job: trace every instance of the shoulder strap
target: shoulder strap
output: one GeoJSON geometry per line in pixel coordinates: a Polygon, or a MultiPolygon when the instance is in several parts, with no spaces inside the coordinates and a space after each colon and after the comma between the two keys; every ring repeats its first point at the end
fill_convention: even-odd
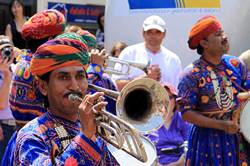
{"type": "Polygon", "coordinates": [[[17,31],[16,25],[14,20],[13,19],[10,23],[12,35],[15,36],[17,31]]]}

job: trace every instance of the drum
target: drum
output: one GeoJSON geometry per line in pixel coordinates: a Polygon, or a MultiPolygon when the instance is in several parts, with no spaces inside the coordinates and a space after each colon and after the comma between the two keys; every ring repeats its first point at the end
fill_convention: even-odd
{"type": "Polygon", "coordinates": [[[109,150],[116,159],[121,166],[156,166],[157,164],[157,155],[155,147],[151,141],[145,137],[143,136],[141,136],[141,140],[145,148],[146,153],[148,158],[148,161],[144,163],[138,160],[129,154],[122,150],[116,148],[110,144],[108,144],[108,148],[109,150]]]}
{"type": "Polygon", "coordinates": [[[245,139],[250,143],[250,101],[249,99],[246,105],[245,105],[243,110],[241,111],[240,120],[240,130],[242,133],[245,139]]]}

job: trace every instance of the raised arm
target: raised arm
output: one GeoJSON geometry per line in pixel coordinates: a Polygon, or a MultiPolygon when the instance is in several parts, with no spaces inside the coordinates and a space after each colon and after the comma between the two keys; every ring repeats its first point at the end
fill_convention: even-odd
{"type": "Polygon", "coordinates": [[[8,104],[8,98],[10,89],[11,77],[12,74],[10,70],[9,69],[9,63],[6,58],[3,62],[0,62],[0,95],[1,93],[0,102],[0,110],[3,110],[8,104]]]}

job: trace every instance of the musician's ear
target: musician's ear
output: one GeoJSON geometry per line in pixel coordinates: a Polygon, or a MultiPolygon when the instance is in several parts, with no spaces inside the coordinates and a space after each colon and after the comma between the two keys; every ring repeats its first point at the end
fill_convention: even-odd
{"type": "Polygon", "coordinates": [[[41,93],[45,96],[47,96],[48,87],[48,83],[46,81],[39,78],[37,79],[38,81],[38,86],[41,93]]]}
{"type": "Polygon", "coordinates": [[[204,48],[206,48],[208,44],[208,40],[206,39],[202,39],[199,44],[204,48]]]}

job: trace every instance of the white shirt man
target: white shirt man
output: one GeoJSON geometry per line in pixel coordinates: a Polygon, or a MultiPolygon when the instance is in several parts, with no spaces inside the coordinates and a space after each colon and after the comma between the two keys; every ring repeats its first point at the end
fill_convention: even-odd
{"type": "Polygon", "coordinates": [[[115,75],[111,77],[116,83],[119,90],[120,90],[131,80],[145,75],[149,78],[159,81],[161,83],[169,83],[177,87],[178,83],[178,77],[182,69],[180,60],[178,56],[174,53],[162,46],[162,42],[165,37],[166,32],[165,23],[163,19],[158,16],[154,15],[145,19],[143,26],[143,32],[144,42],[130,46],[124,49],[120,54],[119,59],[132,61],[138,63],[146,64],[150,61],[150,66],[148,67],[146,72],[137,68],[131,68],[129,75],[121,76],[115,75]]]}

